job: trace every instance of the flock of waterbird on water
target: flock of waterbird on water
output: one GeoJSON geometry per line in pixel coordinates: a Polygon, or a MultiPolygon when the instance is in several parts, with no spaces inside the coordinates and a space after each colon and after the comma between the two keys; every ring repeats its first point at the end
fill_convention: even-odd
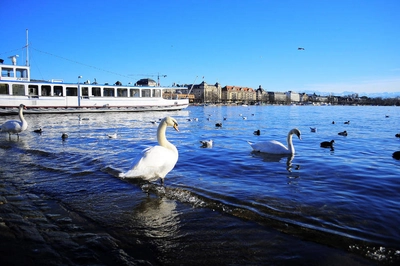
{"type": "MultiPolygon", "coordinates": [[[[134,160],[131,169],[126,172],[121,172],[118,176],[123,179],[126,178],[141,178],[150,182],[160,179],[162,184],[166,175],[174,168],[178,160],[179,154],[177,148],[166,139],[166,131],[167,127],[171,127],[178,131],[178,122],[173,118],[168,116],[159,121],[157,132],[158,145],[144,149],[134,160]]],[[[294,134],[301,140],[301,133],[299,129],[295,128],[290,130],[287,136],[287,146],[275,140],[269,141],[263,141],[254,143],[248,142],[254,152],[259,152],[269,154],[286,154],[290,155],[295,153],[292,137],[294,134]]],[[[28,124],[24,117],[23,112],[26,108],[22,103],[19,107],[19,120],[9,120],[2,124],[1,128],[1,132],[5,132],[9,134],[9,138],[15,133],[19,139],[19,134],[27,129],[28,124]]],[[[210,148],[214,145],[212,140],[203,140],[199,142],[203,148],[210,148]]],[[[320,145],[323,148],[330,148],[333,150],[334,144],[334,140],[321,142],[320,145]]],[[[391,155],[395,159],[400,160],[400,151],[396,151],[391,155]]],[[[60,137],[64,140],[68,138],[68,133],[63,133],[60,137]]],[[[261,135],[260,129],[253,131],[254,135],[261,135]]],[[[338,132],[338,135],[347,136],[347,131],[338,132]]],[[[118,134],[114,133],[107,136],[110,138],[116,138],[118,134]]],[[[33,130],[37,133],[42,133],[42,128],[33,130]]],[[[317,132],[316,128],[310,127],[311,132],[317,132]]],[[[215,127],[222,127],[222,123],[216,123],[215,127]]],[[[188,121],[199,120],[196,118],[192,119],[188,119],[188,121]]],[[[343,123],[350,124],[350,120],[343,123]]],[[[400,137],[400,133],[394,137],[400,137]]],[[[245,120],[247,117],[241,117],[245,120]]],[[[333,120],[332,124],[336,124],[333,120]]]]}

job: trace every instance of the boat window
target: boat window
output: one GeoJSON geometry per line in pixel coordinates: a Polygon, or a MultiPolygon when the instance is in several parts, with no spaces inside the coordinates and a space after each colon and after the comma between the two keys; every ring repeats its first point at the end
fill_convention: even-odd
{"type": "Polygon", "coordinates": [[[130,89],[130,97],[140,97],[140,90],[138,89],[130,89]]]}
{"type": "Polygon", "coordinates": [[[44,96],[51,96],[51,86],[49,85],[42,85],[41,88],[41,95],[44,96]]]}
{"type": "Polygon", "coordinates": [[[0,94],[9,94],[9,85],[7,84],[0,84],[0,94]]]}
{"type": "Polygon", "coordinates": [[[156,97],[161,97],[161,89],[153,89],[153,95],[151,96],[156,97]]]}
{"type": "Polygon", "coordinates": [[[38,86],[36,85],[28,85],[28,89],[30,97],[31,96],[37,96],[38,94],[38,86]]]}
{"type": "Polygon", "coordinates": [[[13,84],[12,87],[12,94],[15,95],[25,95],[25,86],[22,84],[13,84]]]}
{"type": "Polygon", "coordinates": [[[16,70],[17,78],[28,78],[27,69],[23,69],[17,68],[16,70]]]}
{"type": "Polygon", "coordinates": [[[128,96],[127,93],[128,92],[126,88],[122,89],[119,89],[118,87],[117,92],[117,96],[120,97],[126,97],[128,96]]]}
{"type": "Polygon", "coordinates": [[[151,89],[142,89],[142,97],[151,97],[151,89]]]}
{"type": "Polygon", "coordinates": [[[77,96],[77,87],[67,87],[66,90],[66,96],[77,96]]]}
{"type": "Polygon", "coordinates": [[[101,88],[99,87],[93,87],[92,90],[92,96],[100,97],[101,95],[101,88]]]}
{"type": "Polygon", "coordinates": [[[1,76],[4,77],[14,77],[13,70],[12,68],[2,68],[1,76]]]}
{"type": "MultiPolygon", "coordinates": [[[[163,93],[162,97],[165,99],[172,99],[173,94],[172,91],[173,90],[164,90],[163,93]]],[[[199,98],[201,98],[200,96],[199,98]]]]}
{"type": "Polygon", "coordinates": [[[63,96],[63,87],[61,86],[54,86],[54,96],[63,96]]]}
{"type": "Polygon", "coordinates": [[[88,88],[89,87],[82,87],[82,96],[89,96],[88,91],[89,91],[88,88]]]}
{"type": "Polygon", "coordinates": [[[114,88],[104,88],[104,96],[109,96],[114,97],[114,88]]]}

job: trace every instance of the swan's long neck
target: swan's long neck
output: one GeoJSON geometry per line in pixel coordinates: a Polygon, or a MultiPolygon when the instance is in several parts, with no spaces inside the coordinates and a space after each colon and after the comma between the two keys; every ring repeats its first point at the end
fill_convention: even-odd
{"type": "Polygon", "coordinates": [[[22,123],[22,130],[25,130],[27,127],[28,126],[26,121],[23,115],[23,108],[19,108],[19,117],[22,123]]]}
{"type": "Polygon", "coordinates": [[[168,141],[166,137],[166,133],[167,123],[164,121],[162,121],[159,126],[157,132],[157,138],[159,145],[164,147],[168,149],[175,150],[176,150],[176,148],[173,144],[168,141]]]}
{"type": "Polygon", "coordinates": [[[292,140],[292,134],[294,133],[290,132],[289,133],[287,137],[288,150],[291,151],[292,155],[293,153],[294,155],[295,151],[292,140]]]}

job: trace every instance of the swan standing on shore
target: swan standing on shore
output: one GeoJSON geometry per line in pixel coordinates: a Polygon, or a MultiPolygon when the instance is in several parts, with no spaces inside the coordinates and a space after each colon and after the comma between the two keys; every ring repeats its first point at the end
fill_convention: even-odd
{"type": "Polygon", "coordinates": [[[7,121],[1,126],[1,130],[2,132],[6,132],[9,134],[9,138],[11,138],[11,134],[17,134],[19,140],[19,133],[27,129],[28,125],[28,124],[24,118],[23,113],[23,109],[26,109],[25,105],[21,104],[19,106],[19,117],[20,121],[16,120],[11,120],[7,121]]]}
{"type": "Polygon", "coordinates": [[[133,167],[127,172],[118,174],[120,178],[141,178],[150,182],[155,181],[160,178],[162,185],[164,182],[164,178],[174,167],[178,160],[178,156],[179,156],[177,148],[166,139],[166,129],[168,126],[172,127],[177,131],[179,131],[177,121],[173,118],[169,117],[165,117],[159,124],[157,132],[157,138],[159,145],[148,148],[142,151],[140,155],[136,157],[133,163],[133,167]]]}
{"type": "Polygon", "coordinates": [[[272,141],[267,141],[255,143],[247,142],[250,144],[254,151],[265,153],[274,154],[294,154],[295,152],[294,146],[292,142],[292,136],[293,134],[297,135],[300,140],[301,140],[301,133],[297,128],[293,128],[295,129],[290,130],[287,136],[287,141],[288,147],[285,146],[280,142],[274,140],[272,141]]]}

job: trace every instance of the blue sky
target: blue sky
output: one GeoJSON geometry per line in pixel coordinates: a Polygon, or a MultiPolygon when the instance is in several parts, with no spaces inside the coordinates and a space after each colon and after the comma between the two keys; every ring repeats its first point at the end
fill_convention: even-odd
{"type": "Polygon", "coordinates": [[[0,45],[0,58],[7,59],[8,55],[19,54],[19,63],[25,62],[25,55],[21,48],[25,45],[25,30],[29,28],[30,58],[32,77],[39,79],[62,79],[67,82],[76,82],[79,75],[85,80],[114,83],[118,80],[124,84],[148,77],[157,79],[157,73],[168,76],[160,78],[161,85],[165,85],[206,82],[212,84],[218,82],[222,85],[246,86],[256,88],[260,85],[267,91],[310,91],[339,93],[349,91],[360,93],[384,92],[400,92],[400,1],[396,0],[273,0],[236,1],[232,0],[161,0],[83,1],[71,0],[65,1],[39,0],[9,1],[1,0],[0,14],[2,19],[2,41],[0,45]],[[300,51],[298,47],[306,48],[300,51]]]}

